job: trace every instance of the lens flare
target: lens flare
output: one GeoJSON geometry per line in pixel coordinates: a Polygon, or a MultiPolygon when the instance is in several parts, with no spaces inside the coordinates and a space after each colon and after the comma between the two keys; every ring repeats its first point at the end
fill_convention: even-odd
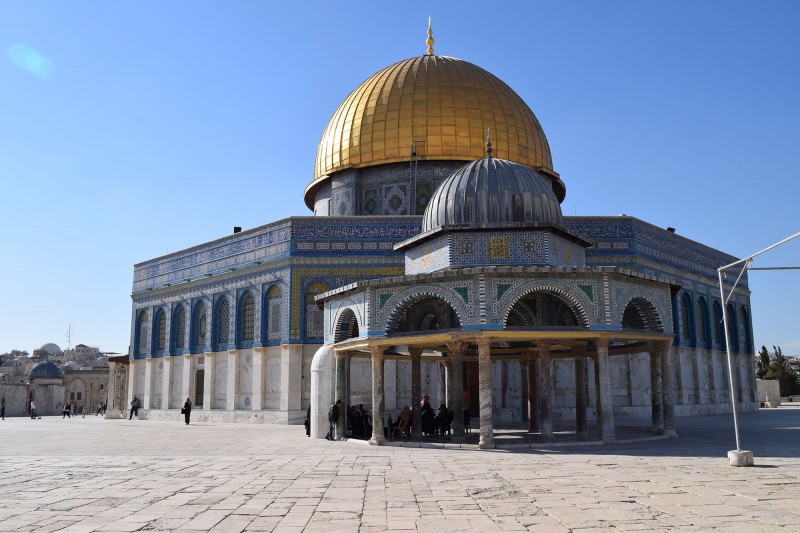
{"type": "Polygon", "coordinates": [[[17,67],[42,79],[48,79],[52,77],[55,69],[53,61],[29,46],[19,43],[10,45],[7,50],[7,54],[9,58],[17,67]]]}

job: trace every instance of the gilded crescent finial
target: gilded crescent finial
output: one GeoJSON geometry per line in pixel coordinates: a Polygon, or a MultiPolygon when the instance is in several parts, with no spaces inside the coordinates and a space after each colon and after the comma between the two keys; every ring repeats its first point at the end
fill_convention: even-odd
{"type": "Polygon", "coordinates": [[[427,54],[430,56],[434,55],[433,44],[434,46],[434,40],[432,36],[431,19],[429,16],[429,23],[427,33],[428,37],[426,41],[427,47],[428,45],[427,54]]]}
{"type": "Polygon", "coordinates": [[[486,148],[487,158],[491,159],[492,149],[492,144],[490,138],[490,129],[487,128],[487,135],[486,148]]]}

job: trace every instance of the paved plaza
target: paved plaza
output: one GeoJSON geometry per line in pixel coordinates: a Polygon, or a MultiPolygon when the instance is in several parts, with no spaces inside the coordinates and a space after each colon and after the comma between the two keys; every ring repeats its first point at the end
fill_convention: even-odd
{"type": "Polygon", "coordinates": [[[494,531],[800,531],[800,408],[790,406],[741,415],[743,448],[754,451],[756,467],[730,468],[725,453],[735,445],[730,414],[676,419],[679,438],[601,447],[589,446],[485,451],[367,446],[364,442],[311,441],[298,426],[196,424],[80,418],[8,419],[0,423],[0,531],[282,531],[367,532],[392,530],[489,532],[494,531]]]}

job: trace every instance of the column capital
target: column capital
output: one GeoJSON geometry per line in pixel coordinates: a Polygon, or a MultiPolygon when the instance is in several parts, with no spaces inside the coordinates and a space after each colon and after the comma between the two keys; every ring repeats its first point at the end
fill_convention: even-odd
{"type": "Polygon", "coordinates": [[[602,348],[603,350],[607,351],[610,343],[610,339],[607,337],[599,337],[595,339],[594,338],[595,345],[598,351],[602,348]]]}
{"type": "Polygon", "coordinates": [[[491,339],[487,337],[478,337],[474,340],[478,346],[479,350],[484,350],[490,348],[491,343],[491,339]]]}
{"type": "Polygon", "coordinates": [[[371,355],[373,359],[380,358],[384,357],[385,347],[380,345],[370,344],[368,347],[371,355]]]}
{"type": "Polygon", "coordinates": [[[459,341],[448,341],[446,344],[448,352],[449,358],[459,357],[463,357],[467,347],[466,343],[459,341]]]}
{"type": "Polygon", "coordinates": [[[537,347],[536,351],[540,354],[546,353],[549,354],[553,343],[549,340],[536,340],[537,347]]]}
{"type": "Polygon", "coordinates": [[[423,351],[423,349],[418,347],[409,347],[409,354],[412,359],[418,359],[420,358],[423,351]]]}

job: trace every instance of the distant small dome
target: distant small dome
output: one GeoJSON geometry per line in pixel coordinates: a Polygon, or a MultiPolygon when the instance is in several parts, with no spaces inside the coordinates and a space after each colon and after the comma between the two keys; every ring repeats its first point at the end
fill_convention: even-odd
{"type": "Polygon", "coordinates": [[[487,227],[517,223],[525,224],[538,223],[563,225],[563,220],[560,203],[548,179],[526,166],[506,160],[494,158],[484,158],[472,162],[460,168],[444,181],[433,194],[423,216],[422,233],[444,226],[465,226],[487,227]]]}
{"type": "Polygon", "coordinates": [[[57,355],[63,353],[61,349],[57,344],[53,343],[47,343],[42,345],[39,350],[44,350],[50,355],[57,355]]]}
{"type": "Polygon", "coordinates": [[[53,363],[49,361],[44,361],[35,365],[30,371],[28,377],[29,381],[32,381],[36,379],[62,379],[63,375],[57,366],[53,363]]]}

